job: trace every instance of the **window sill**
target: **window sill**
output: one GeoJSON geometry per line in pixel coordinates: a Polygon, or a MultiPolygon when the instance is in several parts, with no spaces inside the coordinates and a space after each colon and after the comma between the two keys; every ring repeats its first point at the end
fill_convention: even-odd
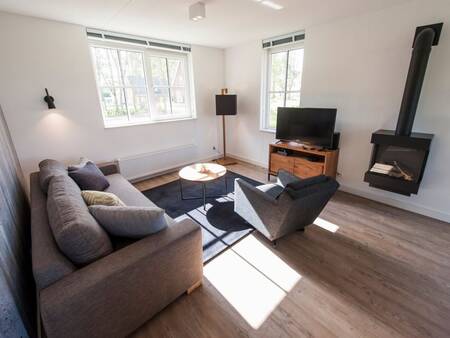
{"type": "Polygon", "coordinates": [[[138,126],[165,123],[177,122],[195,120],[198,118],[196,117],[185,117],[187,118],[172,119],[160,120],[156,120],[141,122],[135,122],[116,124],[104,124],[104,129],[111,129],[122,128],[138,126]]]}

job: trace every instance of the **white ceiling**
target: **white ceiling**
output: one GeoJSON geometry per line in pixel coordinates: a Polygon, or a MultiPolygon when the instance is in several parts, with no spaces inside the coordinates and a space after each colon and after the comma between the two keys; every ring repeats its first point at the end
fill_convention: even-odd
{"type": "Polygon", "coordinates": [[[227,47],[252,40],[266,38],[291,32],[342,17],[351,16],[382,9],[400,4],[411,0],[271,0],[285,7],[279,11],[268,8],[252,0],[203,0],[206,4],[206,19],[196,22],[188,20],[188,7],[198,0],[0,0],[0,10],[10,12],[79,24],[90,27],[156,38],[217,47],[227,47]]]}

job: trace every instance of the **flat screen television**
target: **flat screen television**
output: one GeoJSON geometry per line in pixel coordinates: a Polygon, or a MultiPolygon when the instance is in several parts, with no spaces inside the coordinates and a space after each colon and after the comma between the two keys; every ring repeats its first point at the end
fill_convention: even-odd
{"type": "Polygon", "coordinates": [[[295,141],[307,145],[331,148],[333,144],[333,139],[337,110],[326,108],[303,108],[279,107],[277,113],[277,117],[276,138],[285,141],[295,141]]]}

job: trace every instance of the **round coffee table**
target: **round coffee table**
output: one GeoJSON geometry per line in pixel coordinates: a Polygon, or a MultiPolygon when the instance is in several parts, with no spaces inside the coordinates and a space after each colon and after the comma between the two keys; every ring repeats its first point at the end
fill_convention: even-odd
{"type": "MultiPolygon", "coordinates": [[[[212,198],[223,197],[223,195],[217,196],[206,196],[206,183],[214,181],[222,177],[226,174],[227,170],[224,166],[214,163],[199,163],[190,165],[183,168],[179,171],[181,199],[184,200],[200,199],[203,198],[203,207],[206,212],[206,198],[212,198]],[[194,182],[202,183],[202,197],[185,197],[183,193],[182,179],[194,182]]],[[[227,191],[227,184],[225,178],[225,196],[227,191]]]]}

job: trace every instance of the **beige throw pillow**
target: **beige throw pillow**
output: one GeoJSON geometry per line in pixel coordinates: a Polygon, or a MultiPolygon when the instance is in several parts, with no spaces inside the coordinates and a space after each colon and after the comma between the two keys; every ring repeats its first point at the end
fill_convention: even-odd
{"type": "Polygon", "coordinates": [[[85,202],[88,206],[94,205],[115,206],[125,206],[125,204],[121,201],[119,197],[112,193],[103,192],[99,191],[87,190],[85,190],[81,192],[83,198],[85,202]]]}

